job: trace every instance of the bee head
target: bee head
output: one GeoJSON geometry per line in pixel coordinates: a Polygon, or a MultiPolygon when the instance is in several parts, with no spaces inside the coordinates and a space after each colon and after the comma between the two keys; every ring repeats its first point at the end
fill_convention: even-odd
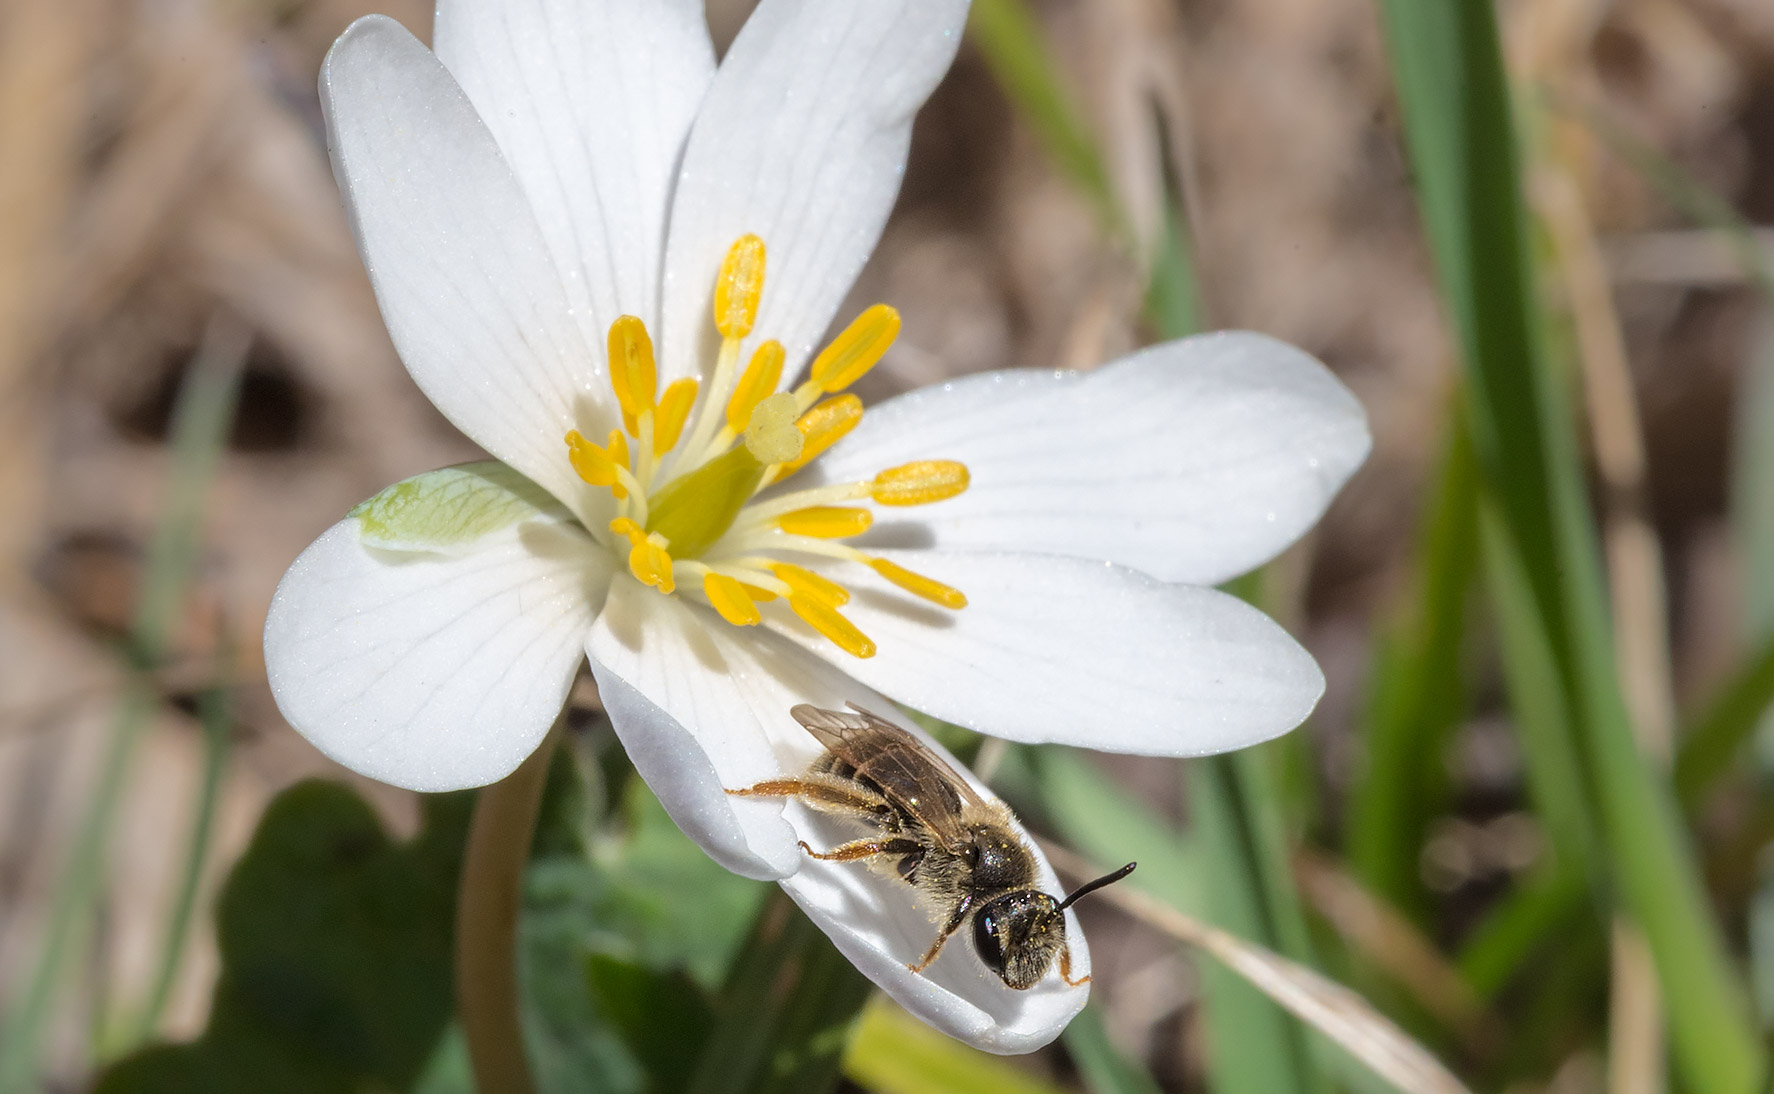
{"type": "Polygon", "coordinates": [[[1035,890],[1025,890],[1005,894],[991,900],[976,912],[973,925],[975,946],[983,962],[1001,977],[1007,986],[1020,991],[1031,987],[1045,976],[1056,954],[1065,944],[1064,915],[1059,902],[1049,895],[1035,890]]]}
{"type": "Polygon", "coordinates": [[[1129,875],[1136,866],[1132,862],[1120,869],[1081,886],[1062,901],[1037,890],[1014,891],[994,898],[979,908],[974,917],[974,943],[981,958],[1011,989],[1026,990],[1045,977],[1056,955],[1066,948],[1064,910],[1079,898],[1129,875]]]}

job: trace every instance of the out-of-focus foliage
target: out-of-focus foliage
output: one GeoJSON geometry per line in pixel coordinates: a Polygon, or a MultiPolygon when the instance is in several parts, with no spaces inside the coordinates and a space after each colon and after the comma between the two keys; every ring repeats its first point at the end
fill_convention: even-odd
{"type": "MultiPolygon", "coordinates": [[[[908,335],[868,381],[869,401],[971,368],[1088,366],[1144,341],[1222,325],[1272,330],[1321,356],[1356,388],[1375,422],[1375,455],[1315,536],[1244,587],[1319,656],[1330,685],[1311,726],[1258,752],[1183,765],[943,740],[986,768],[1033,829],[1100,863],[1140,862],[1127,887],[1353,985],[1480,1089],[1746,1090],[1763,1062],[1742,987],[1774,1014],[1774,882],[1769,878],[1774,490],[1769,232],[1774,200],[1774,24],[1757,1],[1331,0],[1308,4],[975,0],[971,45],[919,123],[903,201],[858,292],[900,306],[908,335]],[[1617,653],[1659,649],[1681,723],[1665,771],[1617,653]],[[1669,615],[1651,634],[1621,597],[1610,530],[1625,511],[1662,553],[1640,572],[1669,615]],[[1597,418],[1587,330],[1616,333],[1635,409],[1597,418]],[[1548,179],[1567,183],[1599,261],[1588,293],[1569,274],[1569,226],[1549,220],[1548,179]],[[1602,456],[1602,434],[1623,424],[1643,441],[1642,476],[1623,490],[1602,456]]],[[[0,893],[0,1036],[29,1034],[28,1052],[0,1043],[0,1090],[99,1083],[100,1091],[367,1090],[467,1094],[473,1087],[452,1003],[450,925],[467,803],[301,780],[329,770],[277,720],[253,648],[273,583],[301,545],[384,481],[480,456],[444,427],[402,373],[382,330],[328,174],[312,83],[325,44],[372,5],[352,0],[220,5],[21,0],[0,16],[0,196],[19,213],[0,253],[0,893]],[[196,352],[219,315],[251,331],[223,385],[196,352]]],[[[543,1092],[1070,1090],[1109,1093],[1375,1090],[1373,1077],[1241,981],[1097,897],[1081,906],[1097,972],[1091,1005],[1058,1045],[1023,1061],[982,1058],[888,1009],[773,890],[717,869],[671,824],[603,731],[579,729],[554,769],[524,886],[520,955],[529,1059],[543,1092]]],[[[711,18],[723,45],[749,0],[712,0],[711,18]]],[[[389,0],[423,37],[428,4],[389,0]]]]}
{"type": "Polygon", "coordinates": [[[206,1031],[195,1043],[148,1048],[111,1069],[97,1088],[105,1094],[221,1094],[249,1090],[311,1094],[358,1091],[369,1085],[403,1091],[416,1080],[452,1013],[450,948],[456,883],[471,796],[432,797],[422,835],[406,845],[393,844],[370,809],[346,787],[314,780],[289,789],[268,810],[248,852],[234,870],[221,898],[218,932],[224,963],[206,1031]]]}

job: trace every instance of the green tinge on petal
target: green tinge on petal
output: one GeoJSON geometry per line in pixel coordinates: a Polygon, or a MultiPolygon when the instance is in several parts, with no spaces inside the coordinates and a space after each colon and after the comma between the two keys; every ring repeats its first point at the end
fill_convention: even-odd
{"type": "Polygon", "coordinates": [[[500,461],[484,461],[447,467],[417,475],[390,486],[353,509],[349,515],[359,521],[361,539],[366,545],[389,550],[448,551],[531,517],[564,515],[567,511],[550,493],[500,461]]]}

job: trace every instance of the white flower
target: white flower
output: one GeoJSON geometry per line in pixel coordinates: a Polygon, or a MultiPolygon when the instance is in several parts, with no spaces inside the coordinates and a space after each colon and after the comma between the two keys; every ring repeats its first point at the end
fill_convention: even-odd
{"type": "MultiPolygon", "coordinates": [[[[1165,756],[1213,753],[1274,737],[1304,720],[1323,689],[1314,661],[1268,618],[1208,586],[1265,562],[1312,524],[1369,447],[1355,399],[1311,357],[1259,334],[1220,334],[1152,348],[1087,374],[1012,371],[973,376],[897,398],[867,412],[841,391],[884,352],[900,322],[886,307],[869,309],[812,363],[809,381],[775,390],[800,375],[879,235],[901,181],[913,115],[951,62],[965,21],[966,0],[763,0],[719,67],[694,0],[441,0],[432,54],[392,20],[371,16],[352,25],[329,53],[320,81],[336,173],[389,330],[414,380],[454,424],[502,462],[434,471],[391,487],[323,534],[294,564],[278,589],[265,633],[269,682],[289,722],[342,765],[393,784],[431,791],[488,784],[516,768],[553,722],[584,656],[630,758],[683,829],[728,868],[780,882],[858,966],[910,1009],[951,1034],[997,1052],[1027,1051],[1051,1040],[1085,1001],[1054,974],[1030,991],[1011,992],[959,943],[920,976],[908,972],[935,930],[905,884],[855,864],[810,862],[796,839],[824,846],[846,834],[796,804],[723,792],[806,767],[818,746],[788,715],[795,703],[892,711],[888,699],[1005,738],[1165,756]]],[[[1089,973],[1088,952],[1073,923],[1074,973],[1089,973]]]]}

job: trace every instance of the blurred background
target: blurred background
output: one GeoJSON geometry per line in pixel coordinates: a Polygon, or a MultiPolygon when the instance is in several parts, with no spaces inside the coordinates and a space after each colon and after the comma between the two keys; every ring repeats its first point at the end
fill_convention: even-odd
{"type": "MultiPolygon", "coordinates": [[[[1482,18],[1436,30],[1399,0],[977,0],[970,42],[919,120],[901,202],[845,313],[877,300],[900,308],[905,333],[862,392],[867,401],[960,373],[1014,366],[1088,368],[1153,339],[1221,326],[1262,330],[1306,347],[1354,388],[1373,422],[1374,454],[1309,539],[1240,588],[1293,630],[1324,665],[1329,689],[1312,722],[1283,742],[1214,766],[1014,750],[978,756],[1033,825],[1102,862],[1143,859],[1139,885],[1355,987],[1479,1089],[1571,1091],[1725,1089],[1757,1047],[1774,1004],[1774,733],[1756,730],[1774,675],[1774,279],[1774,7],[1763,0],[1517,0],[1497,6],[1508,99],[1467,70],[1466,92],[1515,125],[1516,147],[1437,121],[1435,94],[1411,90],[1464,63],[1423,43],[1482,40],[1482,18]],[[1591,585],[1612,607],[1597,645],[1544,631],[1566,704],[1535,705],[1535,637],[1519,609],[1591,585]],[[1536,553],[1521,516],[1547,496],[1575,517],[1597,572],[1569,572],[1536,553]],[[1719,1048],[1664,1010],[1736,1023],[1719,1048]],[[1508,368],[1541,377],[1540,394],[1511,402],[1508,368]],[[1721,984],[1670,983],[1669,968],[1710,965],[1721,984]],[[1605,724],[1631,726],[1634,757],[1610,751],[1605,724]],[[1518,179],[1524,219],[1485,184],[1518,179]],[[1537,465],[1511,429],[1554,438],[1537,465]],[[1529,317],[1513,350],[1504,313],[1529,317]],[[1552,740],[1570,742],[1561,784],[1552,740]]],[[[324,49],[358,14],[385,10],[425,37],[424,4],[342,0],[4,0],[0,15],[0,1026],[34,1044],[20,1089],[76,1090],[144,1042],[201,1035],[221,968],[216,898],[275,796],[312,775],[349,784],[397,841],[421,830],[418,801],[334,768],[283,723],[267,692],[258,638],[274,584],[298,551],[357,502],[398,478],[477,456],[408,381],[380,322],[327,164],[314,83],[324,49]]],[[[853,1090],[1363,1090],[1371,1077],[1139,917],[1106,905],[1086,910],[1097,973],[1092,1008],[1061,1044],[1020,1061],[986,1061],[872,1008],[838,1065],[853,1090]]],[[[563,822],[599,878],[532,877],[537,953],[609,957],[540,1011],[582,1016],[543,1085],[563,1090],[671,1089],[618,1016],[622,970],[673,970],[718,999],[766,892],[710,875],[628,776],[582,680],[572,734],[581,808],[563,822]]],[[[452,1089],[434,1027],[383,1080],[339,1089],[452,1089]]],[[[749,11],[747,0],[709,0],[722,48],[749,11]]]]}

